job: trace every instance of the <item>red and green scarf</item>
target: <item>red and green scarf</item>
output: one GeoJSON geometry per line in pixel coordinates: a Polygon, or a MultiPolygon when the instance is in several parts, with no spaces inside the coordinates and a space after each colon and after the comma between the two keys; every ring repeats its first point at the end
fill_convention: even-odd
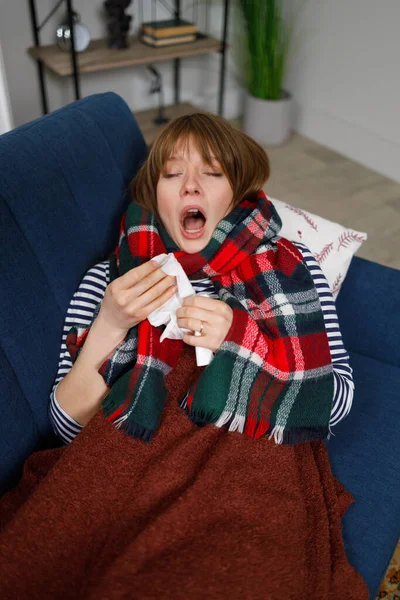
{"type": "MultiPolygon", "coordinates": [[[[298,249],[289,241],[279,236],[281,221],[272,203],[261,191],[256,199],[246,199],[218,224],[208,245],[200,253],[190,254],[180,251],[152,213],[132,202],[122,218],[119,242],[110,260],[110,281],[162,253],[173,252],[190,279],[210,278],[221,301],[225,302],[233,309],[233,322],[220,349],[179,403],[191,421],[200,426],[212,424],[256,438],[268,435],[277,443],[292,444],[323,439],[329,436],[329,423],[334,389],[332,363],[320,302],[313,280],[298,249]]],[[[164,326],[153,327],[147,319],[130,329],[126,337],[106,360],[99,370],[110,390],[102,405],[106,418],[129,435],[150,441],[159,425],[167,394],[163,379],[177,364],[184,345],[183,340],[160,339],[164,326]]],[[[66,344],[73,360],[77,358],[90,329],[74,323],[68,334],[66,344]]],[[[92,322],[101,308],[98,304],[92,322]]]]}

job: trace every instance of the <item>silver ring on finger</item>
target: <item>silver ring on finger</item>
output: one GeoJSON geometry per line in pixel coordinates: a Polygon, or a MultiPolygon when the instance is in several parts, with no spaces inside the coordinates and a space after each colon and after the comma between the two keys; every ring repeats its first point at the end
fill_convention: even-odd
{"type": "Polygon", "coordinates": [[[204,323],[203,321],[200,321],[201,325],[200,326],[199,334],[202,335],[203,335],[204,323]]]}

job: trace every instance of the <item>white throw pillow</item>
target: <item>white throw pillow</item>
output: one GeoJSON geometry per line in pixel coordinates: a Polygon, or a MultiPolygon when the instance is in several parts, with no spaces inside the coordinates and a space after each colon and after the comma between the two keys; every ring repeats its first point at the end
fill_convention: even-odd
{"type": "Polygon", "coordinates": [[[303,210],[276,199],[267,196],[274,205],[282,221],[282,227],[280,235],[294,242],[301,242],[310,249],[320,266],[328,281],[334,297],[336,298],[347,273],[352,258],[363,242],[367,240],[367,233],[356,231],[303,210]]]}

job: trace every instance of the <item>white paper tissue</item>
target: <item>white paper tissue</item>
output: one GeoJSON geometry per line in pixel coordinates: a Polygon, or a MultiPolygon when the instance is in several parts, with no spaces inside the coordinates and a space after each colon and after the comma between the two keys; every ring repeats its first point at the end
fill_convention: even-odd
{"type": "MultiPolygon", "coordinates": [[[[181,265],[176,259],[172,252],[168,254],[161,254],[151,259],[157,262],[166,274],[176,277],[178,291],[166,303],[151,313],[148,317],[149,322],[154,326],[167,325],[160,339],[162,342],[165,338],[174,339],[182,339],[184,334],[190,331],[179,327],[177,323],[176,310],[183,304],[183,299],[196,293],[181,265]]],[[[196,347],[196,361],[198,366],[204,366],[210,363],[213,357],[213,352],[206,348],[196,347]]]]}

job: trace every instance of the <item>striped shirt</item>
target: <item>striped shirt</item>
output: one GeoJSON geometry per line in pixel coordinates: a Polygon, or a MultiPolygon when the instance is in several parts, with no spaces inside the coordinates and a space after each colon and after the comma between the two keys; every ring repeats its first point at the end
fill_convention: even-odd
{"type": "MultiPolygon", "coordinates": [[[[54,431],[65,444],[70,443],[83,427],[62,409],[56,398],[56,389],[58,384],[72,368],[73,363],[65,344],[67,334],[72,323],[78,323],[84,326],[88,326],[93,316],[96,306],[103,300],[107,286],[110,281],[109,260],[97,264],[87,272],[72,299],[66,315],[63,331],[58,369],[55,381],[50,395],[49,410],[49,415],[54,431]]],[[[344,348],[339,326],[334,299],[327,281],[314,257],[307,247],[297,242],[295,244],[302,254],[306,265],[312,276],[319,296],[325,324],[333,366],[334,386],[334,394],[331,413],[330,426],[334,426],[350,412],[354,391],[354,386],[348,354],[344,348]]],[[[196,292],[212,298],[218,298],[211,280],[206,279],[191,282],[196,292]]]]}

